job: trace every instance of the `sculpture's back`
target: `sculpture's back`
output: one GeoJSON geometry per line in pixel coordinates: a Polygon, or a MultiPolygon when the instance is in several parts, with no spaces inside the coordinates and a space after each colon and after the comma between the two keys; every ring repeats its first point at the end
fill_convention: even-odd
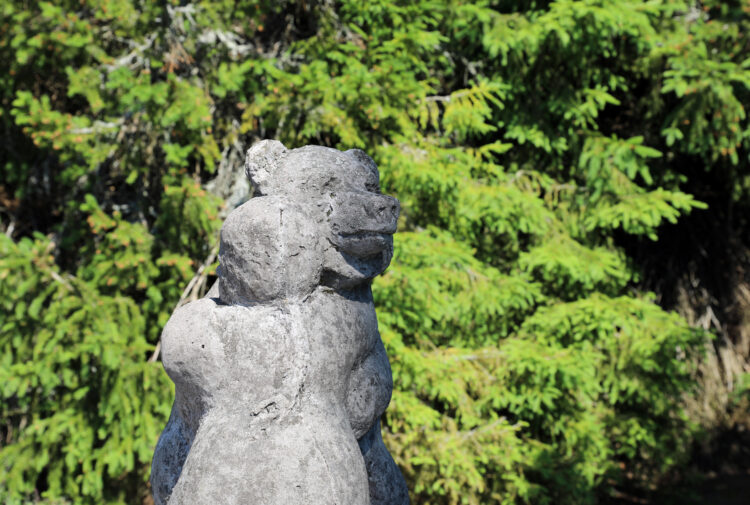
{"type": "Polygon", "coordinates": [[[245,167],[258,195],[231,213],[222,228],[219,281],[207,297],[175,310],[162,335],[164,366],[176,385],[176,397],[170,420],[157,446],[152,467],[152,485],[156,504],[284,504],[397,505],[409,503],[405,482],[381,440],[379,419],[389,401],[392,387],[391,370],[378,332],[370,286],[371,279],[388,267],[398,212],[397,200],[379,193],[377,167],[362,151],[343,152],[314,146],[288,151],[279,142],[263,141],[249,151],[245,167]]]}

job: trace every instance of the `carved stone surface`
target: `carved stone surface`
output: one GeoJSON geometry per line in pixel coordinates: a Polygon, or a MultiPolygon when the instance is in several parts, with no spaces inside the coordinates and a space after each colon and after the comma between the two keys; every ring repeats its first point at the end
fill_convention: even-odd
{"type": "Polygon", "coordinates": [[[175,310],[162,333],[163,366],[176,386],[176,397],[167,426],[158,441],[152,465],[151,482],[156,505],[296,505],[408,505],[406,482],[382,442],[379,420],[390,400],[392,388],[391,370],[378,330],[370,285],[373,278],[383,272],[391,260],[399,207],[398,200],[380,193],[378,167],[362,150],[339,151],[317,146],[288,150],[277,141],[262,141],[248,150],[245,167],[256,196],[230,213],[221,230],[219,278],[206,297],[175,310]]]}

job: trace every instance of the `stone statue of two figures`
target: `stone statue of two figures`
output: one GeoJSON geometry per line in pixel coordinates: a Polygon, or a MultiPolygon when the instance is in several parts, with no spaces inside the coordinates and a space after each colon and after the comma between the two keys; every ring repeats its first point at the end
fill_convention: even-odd
{"type": "Polygon", "coordinates": [[[262,141],[248,150],[245,169],[257,195],[228,215],[221,231],[219,279],[205,297],[175,310],[162,333],[163,365],[176,386],[176,397],[168,423],[158,442],[152,465],[151,483],[156,505],[408,505],[406,483],[382,441],[379,420],[391,398],[392,372],[378,330],[370,285],[373,278],[384,271],[391,260],[399,208],[398,200],[380,193],[378,169],[372,159],[360,150],[340,151],[315,145],[289,150],[278,141],[262,141]]]}

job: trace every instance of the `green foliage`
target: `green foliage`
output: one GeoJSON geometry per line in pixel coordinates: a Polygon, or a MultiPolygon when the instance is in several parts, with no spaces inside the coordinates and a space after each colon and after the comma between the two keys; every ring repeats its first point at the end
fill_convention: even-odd
{"type": "Polygon", "coordinates": [[[2,417],[8,424],[7,437],[13,442],[0,451],[0,477],[3,483],[3,501],[24,494],[32,494],[43,471],[46,475],[46,495],[53,497],[99,497],[113,503],[127,503],[126,488],[119,481],[123,479],[139,483],[143,478],[145,469],[142,463],[148,460],[153,450],[153,442],[168,411],[169,382],[157,364],[146,362],[142,356],[152,348],[147,341],[146,321],[132,298],[120,295],[102,295],[91,283],[59,271],[50,252],[56,245],[38,234],[33,240],[25,238],[16,243],[0,235],[0,296],[3,304],[0,322],[3,366],[0,370],[3,402],[0,406],[2,417]]]}
{"type": "Polygon", "coordinates": [[[743,104],[750,103],[749,10],[742,2],[556,0],[552,2],[421,0],[406,2],[270,2],[263,0],[169,2],[58,0],[36,4],[11,0],[0,7],[0,112],[6,150],[0,152],[0,217],[7,235],[0,238],[0,299],[1,395],[0,498],[10,503],[34,496],[83,503],[133,503],[146,494],[149,459],[172,402],[170,382],[152,358],[161,328],[189,282],[210,272],[222,200],[204,189],[210,179],[242,158],[242,151],[258,138],[278,138],[291,147],[312,143],[367,150],[379,164],[385,192],[398,196],[403,208],[393,265],[373,286],[383,338],[392,361],[396,389],[384,423],[384,438],[408,479],[415,504],[593,504],[631,479],[651,486],[683,459],[694,429],[684,416],[679,398],[690,393],[695,359],[706,338],[638,289],[641,270],[622,246],[623,240],[658,240],[661,227],[705,206],[684,190],[686,161],[735,177],[733,199],[747,199],[750,127],[743,104]]]}

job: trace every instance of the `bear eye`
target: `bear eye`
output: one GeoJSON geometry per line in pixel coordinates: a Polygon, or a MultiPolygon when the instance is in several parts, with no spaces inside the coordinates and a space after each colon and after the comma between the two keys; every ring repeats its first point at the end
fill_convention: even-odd
{"type": "Polygon", "coordinates": [[[377,169],[374,165],[366,164],[365,167],[367,170],[365,177],[365,187],[367,191],[380,194],[381,193],[379,177],[379,173],[377,169]]]}
{"type": "Polygon", "coordinates": [[[368,192],[376,193],[379,194],[381,193],[380,186],[378,181],[373,182],[372,180],[368,178],[367,182],[365,183],[365,187],[368,192]]]}

